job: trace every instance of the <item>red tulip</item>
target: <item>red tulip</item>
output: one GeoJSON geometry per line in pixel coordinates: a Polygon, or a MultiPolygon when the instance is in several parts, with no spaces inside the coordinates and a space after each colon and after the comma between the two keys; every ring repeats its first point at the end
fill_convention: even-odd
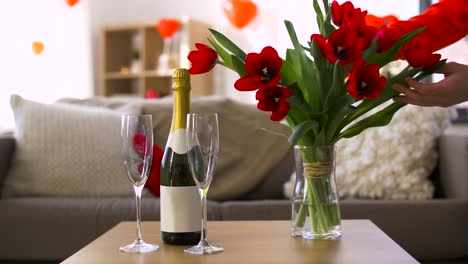
{"type": "Polygon", "coordinates": [[[366,19],[367,11],[363,11],[359,8],[356,9],[352,8],[353,9],[346,10],[342,20],[342,24],[341,27],[345,27],[353,30],[357,33],[358,37],[358,42],[359,40],[362,50],[370,46],[372,39],[374,35],[378,30],[376,27],[366,24],[366,19]]]}
{"type": "Polygon", "coordinates": [[[359,58],[354,64],[350,72],[349,78],[347,84],[347,89],[348,93],[356,99],[360,100],[364,98],[374,99],[378,97],[385,86],[387,81],[385,77],[380,76],[378,64],[371,64],[365,65],[365,59],[359,58]]]}
{"type": "Polygon", "coordinates": [[[367,25],[365,20],[366,14],[367,16],[367,11],[363,11],[359,8],[351,10],[350,10],[345,13],[343,17],[342,25],[340,26],[345,27],[354,27],[352,28],[360,27],[364,27],[367,25]]]}
{"type": "Polygon", "coordinates": [[[208,72],[215,67],[218,56],[217,52],[213,49],[206,45],[200,43],[196,43],[195,46],[198,50],[193,50],[189,53],[188,58],[192,65],[188,72],[191,74],[200,74],[208,72]]]}
{"type": "Polygon", "coordinates": [[[332,20],[334,24],[340,27],[343,26],[343,23],[345,15],[349,13],[360,12],[360,8],[358,12],[357,10],[359,9],[355,9],[352,3],[348,1],[340,5],[337,1],[333,1],[331,5],[331,8],[332,20]]]}
{"type": "MultiPolygon", "coordinates": [[[[330,62],[335,63],[338,59],[342,65],[347,64],[353,62],[360,57],[361,52],[363,48],[362,45],[363,43],[358,40],[357,32],[351,29],[345,28],[340,28],[332,33],[331,34],[329,39],[327,42],[327,46],[331,46],[333,50],[333,54],[328,53],[326,56],[330,62]]],[[[328,52],[329,48],[324,51],[328,52]]]]}
{"type": "Polygon", "coordinates": [[[242,91],[252,91],[258,89],[275,86],[277,85],[281,78],[280,72],[282,65],[282,61],[277,52],[274,48],[267,46],[262,50],[260,54],[254,53],[249,53],[246,58],[245,64],[245,68],[247,75],[242,77],[235,82],[234,86],[237,90],[242,91]]]}
{"type": "Polygon", "coordinates": [[[398,41],[402,34],[401,33],[398,29],[394,27],[390,27],[385,25],[385,26],[381,27],[379,31],[374,35],[374,38],[378,38],[378,45],[377,52],[380,53],[385,51],[391,48],[398,41]]]}
{"type": "Polygon", "coordinates": [[[346,28],[339,28],[339,29],[331,33],[329,40],[318,34],[311,35],[311,41],[315,41],[320,49],[322,54],[330,63],[334,64],[338,59],[342,65],[350,63],[355,61],[360,55],[363,48],[363,42],[359,41],[357,33],[354,30],[346,28]]]}
{"type": "Polygon", "coordinates": [[[289,103],[285,100],[291,97],[292,93],[285,87],[279,86],[274,86],[276,87],[271,87],[259,89],[256,94],[256,98],[258,101],[257,108],[263,111],[271,111],[272,113],[270,117],[271,121],[280,121],[286,117],[290,109],[289,103]]]}
{"type": "Polygon", "coordinates": [[[357,31],[359,44],[361,47],[361,49],[365,49],[369,47],[372,42],[374,36],[377,32],[378,30],[376,27],[372,26],[364,26],[366,27],[358,28],[357,31]]]}
{"type": "Polygon", "coordinates": [[[441,56],[440,54],[433,54],[429,46],[420,39],[416,38],[411,40],[406,46],[405,51],[405,55],[406,59],[411,66],[415,68],[421,67],[425,70],[428,69],[434,65],[440,60],[441,56]]]}

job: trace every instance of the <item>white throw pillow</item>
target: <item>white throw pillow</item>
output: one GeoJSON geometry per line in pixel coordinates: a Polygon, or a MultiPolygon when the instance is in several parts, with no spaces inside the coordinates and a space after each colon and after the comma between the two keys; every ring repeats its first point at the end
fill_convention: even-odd
{"type": "Polygon", "coordinates": [[[128,196],[131,192],[131,187],[120,160],[120,131],[121,113],[136,114],[140,111],[135,105],[127,106],[119,111],[102,108],[71,105],[57,103],[49,105],[27,100],[13,94],[10,101],[15,119],[15,128],[17,147],[10,171],[6,179],[3,193],[7,196],[70,196],[74,197],[113,196],[128,196]]]}
{"type": "Polygon", "coordinates": [[[437,149],[437,140],[444,130],[450,124],[450,120],[453,114],[453,109],[435,107],[431,108],[408,105],[396,113],[391,123],[384,127],[372,128],[353,138],[340,141],[338,147],[336,174],[338,188],[341,197],[365,198],[400,199],[429,199],[433,197],[434,187],[429,177],[437,165],[438,154],[437,149]]]}

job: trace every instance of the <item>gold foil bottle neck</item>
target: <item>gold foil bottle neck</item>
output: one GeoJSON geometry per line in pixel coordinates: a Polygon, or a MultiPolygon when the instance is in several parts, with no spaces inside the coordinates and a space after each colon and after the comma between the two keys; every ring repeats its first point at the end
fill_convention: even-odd
{"type": "Polygon", "coordinates": [[[190,74],[187,69],[181,68],[177,68],[174,72],[172,77],[173,85],[172,87],[174,91],[178,91],[179,90],[185,92],[189,92],[191,88],[190,83],[190,74]]]}

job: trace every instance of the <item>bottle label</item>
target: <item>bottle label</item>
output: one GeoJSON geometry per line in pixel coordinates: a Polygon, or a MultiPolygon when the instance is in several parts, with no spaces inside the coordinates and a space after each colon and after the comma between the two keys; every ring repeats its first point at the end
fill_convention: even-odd
{"type": "Polygon", "coordinates": [[[200,197],[198,193],[198,188],[195,186],[185,186],[171,187],[160,185],[160,207],[161,231],[177,233],[191,232],[201,231],[201,204],[200,197]]]}
{"type": "Polygon", "coordinates": [[[186,133],[186,129],[182,128],[178,128],[173,132],[169,134],[167,143],[167,147],[170,147],[175,153],[180,154],[186,154],[188,149],[190,149],[193,147],[193,143],[187,141],[186,133]]]}

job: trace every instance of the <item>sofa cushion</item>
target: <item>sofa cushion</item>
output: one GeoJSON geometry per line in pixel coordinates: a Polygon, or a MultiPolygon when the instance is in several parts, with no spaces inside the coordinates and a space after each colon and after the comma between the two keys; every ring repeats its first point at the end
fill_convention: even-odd
{"type": "MultiPolygon", "coordinates": [[[[282,185],[289,177],[293,169],[293,162],[287,137],[291,130],[276,122],[269,121],[269,114],[258,110],[255,106],[236,102],[225,97],[213,96],[205,97],[193,97],[191,103],[191,112],[217,112],[219,117],[220,135],[220,151],[213,181],[208,195],[209,199],[219,200],[238,199],[267,199],[283,197],[282,192],[282,185]]],[[[59,101],[74,104],[100,106],[115,108],[129,103],[141,105],[145,114],[153,115],[154,137],[154,142],[160,146],[165,146],[170,129],[172,118],[173,98],[169,97],[152,100],[133,98],[112,98],[94,97],[81,100],[67,98],[59,101]]]]}
{"type": "Polygon", "coordinates": [[[336,175],[340,196],[345,197],[391,199],[429,199],[433,197],[434,187],[429,178],[436,166],[438,157],[437,148],[437,140],[450,123],[451,116],[454,110],[442,108],[429,108],[409,105],[396,113],[391,123],[384,127],[372,128],[353,138],[340,141],[338,145],[336,175]]]}
{"type": "Polygon", "coordinates": [[[120,121],[122,112],[131,113],[139,113],[139,107],[127,107],[119,112],[102,108],[76,106],[63,104],[53,104],[49,105],[27,100],[13,94],[11,98],[11,104],[15,119],[17,147],[10,171],[5,181],[4,195],[13,196],[125,196],[131,193],[131,187],[120,161],[120,121]]]}
{"type": "Polygon", "coordinates": [[[285,197],[282,186],[287,182],[291,174],[294,170],[295,163],[294,160],[293,150],[291,149],[285,156],[285,157],[274,166],[263,180],[253,189],[238,200],[251,200],[274,199],[284,199],[285,197]]]}
{"type": "Polygon", "coordinates": [[[0,172],[0,195],[1,195],[4,184],[4,180],[10,168],[11,162],[12,157],[14,153],[16,145],[14,136],[11,134],[0,134],[0,158],[0,172]]]}

